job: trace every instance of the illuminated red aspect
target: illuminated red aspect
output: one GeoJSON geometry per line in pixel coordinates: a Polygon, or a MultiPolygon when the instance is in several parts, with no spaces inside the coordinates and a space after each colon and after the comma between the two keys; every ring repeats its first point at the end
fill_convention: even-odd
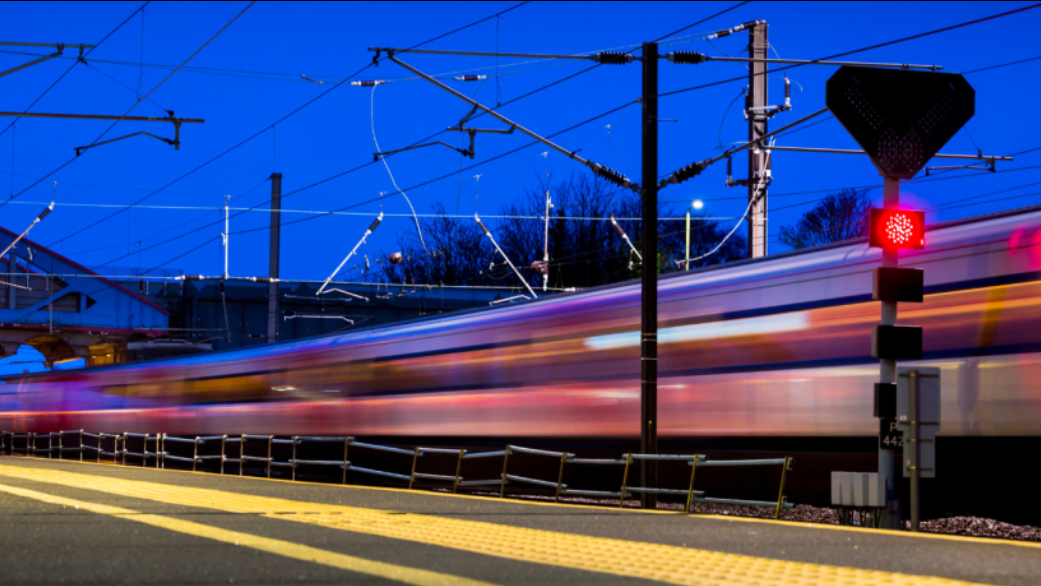
{"type": "Polygon", "coordinates": [[[870,217],[869,246],[888,249],[924,249],[924,233],[925,229],[924,212],[893,209],[871,209],[870,217]]]}

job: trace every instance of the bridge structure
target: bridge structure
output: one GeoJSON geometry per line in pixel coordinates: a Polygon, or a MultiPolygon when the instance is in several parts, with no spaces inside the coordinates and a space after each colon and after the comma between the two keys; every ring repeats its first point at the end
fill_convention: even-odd
{"type": "MultiPolygon", "coordinates": [[[[129,340],[166,336],[169,326],[169,312],[158,304],[37,243],[23,238],[0,259],[0,357],[14,354],[21,345],[29,345],[44,355],[47,367],[64,360],[84,358],[89,366],[123,361],[129,340]]],[[[17,234],[0,227],[0,250],[5,249],[18,238],[17,234]]]]}

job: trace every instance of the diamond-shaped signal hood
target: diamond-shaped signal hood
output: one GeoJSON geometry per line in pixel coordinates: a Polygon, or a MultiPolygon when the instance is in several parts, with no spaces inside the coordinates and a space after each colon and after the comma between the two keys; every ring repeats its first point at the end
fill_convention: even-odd
{"type": "Polygon", "coordinates": [[[828,80],[826,88],[826,106],[866,152],[883,174],[891,178],[910,179],[940,150],[974,114],[975,92],[961,74],[843,66],[828,80]]]}

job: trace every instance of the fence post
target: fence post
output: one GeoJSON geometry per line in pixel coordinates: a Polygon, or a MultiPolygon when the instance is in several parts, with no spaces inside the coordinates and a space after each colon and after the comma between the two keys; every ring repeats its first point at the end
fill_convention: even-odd
{"type": "Polygon", "coordinates": [[[193,472],[196,471],[198,456],[199,437],[197,435],[194,443],[193,464],[193,472]]]}
{"type": "Polygon", "coordinates": [[[568,455],[567,453],[563,453],[561,458],[560,467],[558,475],[558,481],[555,494],[555,502],[559,502],[559,498],[561,490],[564,470],[565,465],[568,455]]]}
{"type": "Polygon", "coordinates": [[[685,512],[689,514],[691,509],[694,490],[695,475],[699,459],[699,455],[694,453],[694,458],[692,464],[692,470],[689,487],[686,505],[685,512]]]}
{"type": "Polygon", "coordinates": [[[240,460],[239,458],[240,466],[240,476],[243,476],[244,456],[244,448],[246,440],[245,434],[243,434],[240,439],[240,460]]]}
{"type": "Polygon", "coordinates": [[[63,431],[59,431],[59,441],[58,448],[59,460],[63,460],[63,431]]]}
{"type": "Polygon", "coordinates": [[[83,462],[84,440],[84,431],[82,428],[79,432],[79,436],[80,442],[79,449],[80,461],[83,462]]]}
{"type": "Polygon", "coordinates": [[[793,458],[787,457],[786,456],[782,470],[782,474],[777,505],[775,516],[775,519],[779,519],[780,513],[782,509],[785,499],[783,495],[786,478],[786,474],[793,458]]]}
{"type": "Polygon", "coordinates": [[[101,455],[103,438],[104,434],[103,432],[99,432],[97,436],[97,448],[96,455],[97,453],[96,462],[99,465],[101,461],[101,455]]]}
{"type": "MultiPolygon", "coordinates": [[[[351,437],[345,437],[344,460],[342,482],[345,486],[346,480],[349,463],[348,456],[351,437]]],[[[410,486],[411,489],[411,483],[410,486]]]]}
{"type": "Polygon", "coordinates": [[[620,492],[620,497],[619,506],[621,509],[624,505],[624,501],[626,496],[626,489],[628,473],[632,459],[632,453],[628,453],[626,456],[626,462],[623,475],[623,480],[620,492]]]}
{"type": "Polygon", "coordinates": [[[417,465],[419,454],[420,456],[420,447],[416,446],[414,449],[414,455],[410,477],[408,488],[410,490],[414,489],[413,488],[417,465]]]}
{"type": "Polygon", "coordinates": [[[270,478],[271,476],[271,470],[272,454],[273,436],[269,435],[268,438],[267,463],[267,477],[270,478]]]}
{"type": "Polygon", "coordinates": [[[508,460],[511,450],[511,445],[507,444],[505,449],[504,464],[503,471],[501,479],[500,498],[504,498],[505,492],[505,487],[507,480],[507,470],[508,460]]]}
{"type": "Polygon", "coordinates": [[[222,441],[221,448],[221,463],[220,474],[224,476],[224,471],[226,456],[226,444],[227,434],[223,434],[221,440],[222,441]]]}
{"type": "Polygon", "coordinates": [[[54,450],[53,438],[54,434],[53,432],[48,432],[48,459],[52,459],[54,450]]]}
{"type": "Polygon", "coordinates": [[[125,461],[127,449],[127,435],[126,437],[127,432],[124,432],[123,437],[123,441],[122,458],[121,462],[124,467],[126,465],[126,461],[125,461]]]}
{"type": "Polygon", "coordinates": [[[453,485],[453,494],[456,494],[461,478],[460,476],[461,472],[461,466],[464,455],[467,453],[467,450],[461,449],[458,456],[456,473],[455,478],[453,485]]]}
{"type": "Polygon", "coordinates": [[[292,436],[292,479],[294,482],[296,478],[297,458],[297,450],[298,436],[292,436]]]}

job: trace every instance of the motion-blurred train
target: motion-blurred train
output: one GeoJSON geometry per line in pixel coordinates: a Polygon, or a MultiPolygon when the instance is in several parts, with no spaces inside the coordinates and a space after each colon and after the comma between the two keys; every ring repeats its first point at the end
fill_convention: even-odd
{"type": "MultiPolygon", "coordinates": [[[[322,337],[181,358],[4,378],[0,387],[0,428],[22,432],[73,429],[180,434],[325,434],[420,438],[631,438],[639,435],[639,285],[629,282],[507,306],[457,313],[322,337]]],[[[872,416],[872,383],[878,379],[878,362],[870,357],[870,332],[881,316],[879,303],[871,301],[871,271],[880,264],[880,252],[859,240],[664,276],[660,281],[659,427],[662,438],[840,438],[877,436],[877,421],[872,416]]],[[[924,251],[901,251],[901,265],[925,269],[926,302],[900,305],[899,323],[924,326],[925,365],[942,369],[942,436],[993,437],[1041,437],[1041,206],[931,226],[924,251]]]]}

